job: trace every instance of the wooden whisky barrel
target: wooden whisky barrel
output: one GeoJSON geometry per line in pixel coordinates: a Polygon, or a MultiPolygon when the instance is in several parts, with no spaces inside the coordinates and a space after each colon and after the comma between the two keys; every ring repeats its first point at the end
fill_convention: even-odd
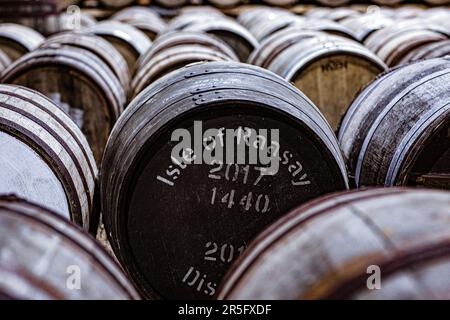
{"type": "Polygon", "coordinates": [[[345,5],[349,3],[351,1],[349,0],[316,0],[322,5],[332,7],[337,7],[345,5]]]}
{"type": "MultiPolygon", "coordinates": [[[[297,88],[265,69],[234,62],[210,62],[190,65],[164,76],[141,92],[130,104],[114,128],[109,141],[102,166],[101,185],[102,211],[107,232],[116,255],[145,297],[182,298],[211,298],[229,264],[258,232],[276,218],[298,204],[322,194],[348,187],[345,169],[333,132],[316,107],[297,88]],[[207,141],[224,130],[210,131],[216,128],[235,130],[237,137],[243,128],[247,128],[246,136],[256,138],[256,130],[264,136],[264,129],[272,135],[265,140],[273,152],[273,168],[261,169],[257,161],[244,163],[212,164],[190,164],[171,153],[178,143],[170,138],[184,127],[192,136],[195,124],[196,133],[192,141],[198,144],[198,135],[205,131],[207,141]],[[254,127],[254,135],[250,131],[254,127]]],[[[249,152],[259,146],[249,142],[249,152]]],[[[227,149],[235,157],[237,149],[227,149]]]]}
{"type": "Polygon", "coordinates": [[[303,37],[296,43],[288,47],[274,56],[267,68],[291,82],[313,101],[322,112],[333,128],[337,129],[343,115],[358,92],[380,73],[386,69],[385,64],[374,54],[358,43],[341,37],[326,35],[318,35],[311,37],[303,37]]]}
{"type": "Polygon", "coordinates": [[[0,257],[0,296],[6,296],[12,299],[56,299],[60,300],[71,299],[139,299],[138,294],[121,269],[93,238],[53,212],[39,205],[11,196],[0,195],[0,245],[3,253],[0,257]]]}
{"type": "Polygon", "coordinates": [[[186,27],[199,21],[215,20],[219,19],[232,20],[226,16],[221,12],[217,10],[196,10],[192,11],[188,11],[177,16],[170,20],[169,24],[165,30],[165,32],[179,31],[186,27]]]}
{"type": "Polygon", "coordinates": [[[0,51],[0,74],[1,76],[1,72],[10,64],[11,64],[11,60],[8,55],[1,50],[0,51]]]}
{"type": "Polygon", "coordinates": [[[118,50],[114,46],[104,39],[98,36],[72,32],[65,32],[47,38],[40,46],[42,48],[54,47],[60,45],[72,46],[85,49],[95,54],[110,68],[122,85],[126,93],[130,84],[130,80],[128,66],[125,60],[118,50]]]}
{"type": "Polygon", "coordinates": [[[208,2],[217,7],[222,8],[229,8],[237,6],[241,3],[241,0],[208,0],[208,2]]]}
{"type": "Polygon", "coordinates": [[[356,16],[352,16],[340,21],[340,24],[349,29],[350,29],[358,40],[363,43],[371,34],[378,30],[385,28],[394,24],[394,20],[378,12],[374,13],[356,16]]]}
{"type": "Polygon", "coordinates": [[[450,272],[450,192],[400,188],[379,188],[347,192],[325,196],[297,208],[280,219],[257,237],[233,266],[223,282],[218,299],[245,300],[264,299],[268,300],[309,299],[445,299],[450,299],[450,278],[441,276],[450,272]]]}
{"type": "Polygon", "coordinates": [[[215,35],[221,39],[233,49],[241,61],[246,61],[251,52],[258,46],[258,42],[251,33],[235,21],[222,19],[213,20],[200,21],[184,28],[185,31],[203,32],[215,35]]]}
{"type": "Polygon", "coordinates": [[[180,7],[184,5],[189,1],[187,0],[155,0],[156,3],[164,7],[171,8],[175,8],[180,7]]]}
{"type": "Polygon", "coordinates": [[[264,0],[263,2],[269,5],[281,7],[288,7],[293,5],[297,3],[299,1],[297,0],[264,0]]]}
{"type": "Polygon", "coordinates": [[[401,60],[399,64],[403,64],[419,60],[426,59],[445,57],[445,56],[450,55],[450,40],[442,40],[444,41],[439,41],[426,44],[415,49],[411,51],[401,60]]]}
{"type": "Polygon", "coordinates": [[[128,65],[129,71],[133,70],[134,66],[140,55],[146,52],[151,45],[151,40],[140,30],[128,24],[112,20],[104,21],[84,30],[86,33],[100,36],[109,41],[124,57],[128,65]]]}
{"type": "Polygon", "coordinates": [[[93,201],[97,175],[97,168],[90,148],[84,136],[76,125],[70,119],[67,114],[62,111],[52,102],[41,94],[27,88],[9,85],[0,85],[0,185],[0,193],[13,193],[25,198],[42,204],[48,207],[87,230],[95,231],[98,220],[98,209],[93,201]]]}
{"type": "Polygon", "coordinates": [[[423,185],[450,189],[450,137],[449,133],[450,123],[450,108],[448,101],[450,78],[449,59],[441,58],[421,61],[396,68],[376,79],[361,92],[347,111],[339,131],[339,141],[351,175],[355,180],[356,186],[371,185],[423,185]]]}
{"type": "Polygon", "coordinates": [[[88,140],[98,165],[100,163],[105,145],[111,129],[122,110],[126,99],[125,93],[121,84],[108,66],[94,54],[84,49],[71,46],[62,46],[36,50],[18,59],[3,72],[1,82],[22,85],[45,94],[58,104],[60,108],[66,111],[82,130],[88,140]]]}
{"type": "Polygon", "coordinates": [[[123,9],[112,16],[111,19],[126,23],[131,25],[135,27],[143,32],[152,40],[154,40],[158,34],[163,32],[167,25],[165,21],[153,10],[147,7],[139,6],[134,6],[123,9]]]}
{"type": "Polygon", "coordinates": [[[134,97],[150,84],[159,78],[172,71],[192,63],[206,61],[238,61],[238,59],[233,59],[217,50],[206,46],[200,45],[185,44],[165,49],[152,56],[137,72],[133,79],[132,86],[133,90],[132,97],[134,97]]]}
{"type": "Polygon", "coordinates": [[[232,49],[223,41],[219,38],[213,35],[199,32],[179,31],[165,33],[158,37],[146,53],[141,56],[137,63],[137,69],[142,67],[157,54],[164,50],[183,45],[202,45],[220,52],[232,59],[237,61],[238,58],[232,49]]]}
{"type": "Polygon", "coordinates": [[[39,33],[30,28],[18,24],[8,23],[2,23],[0,26],[0,50],[4,51],[9,57],[13,61],[17,59],[23,55],[35,49],[44,41],[44,37],[39,33]]]}

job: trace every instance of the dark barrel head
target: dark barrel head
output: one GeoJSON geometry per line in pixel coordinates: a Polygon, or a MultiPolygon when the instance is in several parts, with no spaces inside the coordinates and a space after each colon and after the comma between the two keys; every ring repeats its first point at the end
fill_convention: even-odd
{"type": "Polygon", "coordinates": [[[102,176],[102,196],[106,227],[110,231],[114,249],[135,282],[146,296],[174,299],[205,299],[213,297],[223,276],[231,264],[247,246],[248,242],[269,224],[295,206],[320,195],[348,187],[342,160],[336,148],[331,129],[317,110],[296,88],[268,71],[242,64],[221,62],[192,65],[163,77],[136,98],[115,128],[106,152],[102,176]],[[173,152],[182,142],[171,137],[180,130],[188,137],[189,147],[180,150],[185,157],[176,158],[173,152]],[[208,162],[208,151],[212,149],[225,157],[208,162]],[[265,142],[268,147],[270,164],[259,156],[265,142]],[[256,162],[251,159],[252,151],[257,151],[256,162]],[[231,154],[233,159],[225,158],[231,154]]]}

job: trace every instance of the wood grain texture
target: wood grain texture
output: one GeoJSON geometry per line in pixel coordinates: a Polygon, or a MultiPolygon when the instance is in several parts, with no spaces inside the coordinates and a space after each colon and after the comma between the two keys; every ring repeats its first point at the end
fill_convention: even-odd
{"type": "Polygon", "coordinates": [[[94,239],[54,213],[43,207],[12,196],[2,195],[0,199],[0,244],[1,248],[0,263],[0,293],[15,299],[55,299],[59,300],[72,299],[139,299],[138,295],[119,267],[100,246],[96,243],[94,239]],[[75,271],[79,271],[80,281],[80,286],[78,290],[71,289],[67,284],[73,284],[69,278],[75,271]]]}
{"type": "Polygon", "coordinates": [[[223,283],[218,299],[422,299],[448,299],[450,295],[450,281],[441,275],[449,272],[450,214],[450,192],[396,188],[380,188],[334,194],[317,199],[288,213],[258,236],[231,269],[223,283]],[[381,289],[370,291],[365,282],[374,273],[367,268],[374,265],[381,269],[381,289]]]}
{"type": "Polygon", "coordinates": [[[417,176],[431,173],[448,175],[450,171],[449,163],[450,143],[448,132],[450,116],[450,108],[448,102],[448,72],[449,62],[446,58],[426,60],[409,64],[393,69],[379,77],[363,90],[349,108],[339,131],[339,141],[351,175],[355,177],[356,186],[371,185],[412,185],[421,184],[420,179],[416,180],[417,176]]]}

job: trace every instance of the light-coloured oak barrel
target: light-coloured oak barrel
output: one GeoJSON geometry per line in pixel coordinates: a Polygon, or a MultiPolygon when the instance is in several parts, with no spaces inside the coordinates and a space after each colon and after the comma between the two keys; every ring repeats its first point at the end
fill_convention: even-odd
{"type": "Polygon", "coordinates": [[[1,82],[22,85],[41,92],[58,104],[60,108],[66,111],[82,130],[88,140],[98,164],[100,163],[105,145],[111,129],[122,110],[126,100],[126,96],[122,85],[108,66],[96,55],[87,50],[71,46],[50,47],[52,48],[43,48],[32,52],[18,59],[3,72],[1,82]]]}
{"type": "Polygon", "coordinates": [[[123,9],[112,16],[111,19],[123,22],[131,25],[135,27],[143,32],[153,41],[159,33],[162,33],[167,26],[166,22],[153,10],[149,8],[145,7],[137,6],[134,6],[123,9]]]}
{"type": "Polygon", "coordinates": [[[80,300],[103,299],[139,299],[138,294],[119,266],[96,242],[93,238],[75,226],[44,207],[15,197],[11,195],[0,195],[0,245],[2,252],[0,256],[0,296],[5,296],[11,299],[53,299],[61,300],[72,299],[80,300]]]}
{"type": "Polygon", "coordinates": [[[132,71],[136,62],[142,54],[146,52],[153,42],[140,30],[130,25],[118,21],[108,20],[109,21],[104,21],[84,30],[87,34],[94,34],[102,37],[109,41],[123,56],[127,63],[130,72],[132,71]]]}
{"type": "Polygon", "coordinates": [[[360,90],[380,73],[386,69],[386,65],[375,55],[366,48],[356,42],[341,37],[326,35],[319,35],[311,37],[305,37],[278,53],[267,66],[268,69],[278,74],[287,80],[294,83],[321,111],[334,129],[337,129],[342,118],[350,104],[360,90]]]}
{"type": "Polygon", "coordinates": [[[132,82],[133,94],[133,98],[153,82],[171,71],[176,70],[191,63],[206,61],[238,61],[238,59],[234,59],[213,48],[197,44],[185,44],[172,47],[170,47],[159,52],[152,56],[137,72],[132,82]]]}
{"type": "Polygon", "coordinates": [[[275,218],[297,205],[320,194],[347,188],[347,177],[334,134],[320,112],[300,91],[277,75],[265,69],[241,63],[220,61],[191,64],[168,74],[154,82],[138,95],[127,108],[116,125],[109,140],[102,166],[101,185],[102,211],[106,229],[116,255],[145,297],[208,299],[213,297],[221,278],[231,262],[250,239],[275,218]],[[176,129],[185,128],[192,133],[194,121],[201,121],[205,133],[212,127],[229,129],[246,128],[275,128],[279,131],[280,159],[279,170],[256,181],[258,174],[257,164],[235,166],[200,164],[182,164],[171,156],[175,142],[170,140],[176,129]],[[219,248],[226,244],[233,253],[228,252],[227,258],[205,259],[205,253],[214,241],[219,248]]]}
{"type": "Polygon", "coordinates": [[[43,48],[51,47],[57,45],[68,45],[85,49],[97,55],[112,71],[120,81],[125,91],[127,92],[130,85],[130,77],[127,63],[118,50],[106,40],[98,36],[72,32],[64,32],[50,37],[45,40],[40,47],[43,48]]]}
{"type": "Polygon", "coordinates": [[[9,85],[0,85],[0,163],[0,193],[12,193],[47,206],[66,218],[71,220],[86,230],[95,231],[98,221],[98,208],[94,198],[97,175],[97,169],[92,152],[84,136],[74,122],[50,100],[39,93],[27,88],[9,85]]]}
{"type": "Polygon", "coordinates": [[[9,23],[0,24],[0,50],[4,51],[9,57],[13,61],[17,59],[23,55],[37,48],[45,39],[41,34],[34,30],[28,27],[17,24],[9,23]]]}
{"type": "Polygon", "coordinates": [[[318,299],[450,299],[450,278],[442,275],[450,273],[450,193],[445,191],[398,188],[379,188],[328,195],[297,208],[281,218],[258,236],[235,263],[223,282],[218,299],[245,300],[263,299],[267,300],[318,299]]]}
{"type": "Polygon", "coordinates": [[[152,58],[161,51],[174,47],[182,45],[200,45],[208,47],[218,51],[237,61],[238,58],[232,48],[231,48],[223,41],[219,38],[213,35],[200,32],[178,31],[165,33],[158,37],[146,53],[141,56],[137,63],[136,68],[138,69],[142,67],[152,58]]]}
{"type": "Polygon", "coordinates": [[[398,185],[422,185],[450,189],[450,107],[449,103],[450,85],[450,62],[448,58],[426,60],[397,67],[377,78],[360,93],[348,110],[343,120],[339,133],[339,140],[350,174],[354,178],[356,186],[379,185],[389,186],[398,185]]]}

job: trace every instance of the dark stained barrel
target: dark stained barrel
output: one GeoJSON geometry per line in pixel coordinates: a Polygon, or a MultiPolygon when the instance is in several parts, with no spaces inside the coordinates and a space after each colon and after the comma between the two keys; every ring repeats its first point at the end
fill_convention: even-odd
{"type": "Polygon", "coordinates": [[[415,49],[411,51],[400,61],[400,65],[406,63],[424,59],[438,58],[443,57],[450,55],[450,40],[444,40],[440,41],[428,43],[415,49]]]}
{"type": "Polygon", "coordinates": [[[85,49],[95,54],[108,66],[118,79],[126,92],[130,84],[129,72],[127,63],[120,53],[114,46],[104,39],[98,36],[72,32],[65,32],[57,34],[46,39],[40,46],[42,48],[54,47],[56,45],[67,45],[85,49]]]}
{"type": "Polygon", "coordinates": [[[151,40],[142,31],[128,24],[112,20],[107,20],[93,26],[83,31],[89,34],[94,34],[102,37],[110,42],[124,57],[128,65],[130,72],[132,71],[136,62],[139,58],[141,54],[145,53],[151,45],[151,40]]]}
{"type": "Polygon", "coordinates": [[[92,153],[84,136],[72,120],[52,102],[47,98],[40,94],[27,88],[9,85],[0,85],[0,193],[13,193],[35,202],[41,203],[87,230],[96,231],[99,211],[94,200],[94,194],[97,176],[97,168],[92,153]]]}
{"type": "MultiPolygon", "coordinates": [[[[385,64],[369,50],[358,43],[341,37],[317,33],[308,33],[302,34],[294,33],[295,37],[290,37],[290,42],[274,34],[272,40],[277,43],[271,46],[266,44],[260,54],[271,60],[269,64],[264,62],[264,58],[260,60],[267,68],[291,82],[313,101],[322,112],[333,128],[337,129],[343,115],[358,92],[380,73],[386,69],[385,64]],[[276,51],[276,55],[266,51],[269,47],[276,51]],[[280,46],[284,49],[279,51],[280,46]]],[[[259,61],[257,54],[252,59],[259,61]]]]}
{"type": "MultiPolygon", "coordinates": [[[[300,203],[322,194],[347,188],[346,170],[333,132],[316,107],[297,88],[265,69],[234,62],[210,62],[190,65],[169,74],[155,82],[131,102],[111,134],[102,165],[101,182],[102,211],[107,232],[116,255],[144,297],[207,299],[214,296],[218,285],[229,265],[245,247],[249,240],[275,219],[300,203]],[[221,134],[225,129],[234,130],[236,138],[223,138],[230,144],[239,145],[237,137],[246,129],[246,138],[257,136],[269,146],[274,160],[272,170],[255,162],[225,160],[193,164],[189,162],[188,157],[201,159],[203,151],[211,150],[209,144],[193,153],[183,147],[184,160],[172,154],[178,143],[170,137],[185,128],[194,141],[213,141],[219,146],[221,134]],[[267,139],[262,138],[266,129],[267,139]]],[[[260,145],[245,141],[250,150],[260,145]]],[[[234,158],[237,150],[227,148],[234,158]]]]}
{"type": "Polygon", "coordinates": [[[95,241],[95,240],[75,226],[63,219],[55,213],[43,207],[12,196],[0,195],[0,246],[2,250],[0,257],[0,296],[5,296],[11,299],[54,299],[58,300],[71,299],[139,299],[138,294],[121,269],[95,241]]]}
{"type": "Polygon", "coordinates": [[[231,58],[220,51],[203,45],[185,44],[167,48],[155,54],[137,71],[132,83],[132,97],[134,97],[150,84],[159,78],[172,71],[180,68],[191,63],[209,61],[238,61],[238,59],[231,58]]]}
{"type": "Polygon", "coordinates": [[[122,110],[126,97],[122,85],[107,65],[96,55],[84,49],[71,46],[62,46],[36,50],[18,59],[3,72],[1,82],[22,85],[45,94],[58,104],[60,108],[66,111],[82,130],[88,140],[98,164],[100,163],[105,145],[111,129],[122,110]]]}
{"type": "Polygon", "coordinates": [[[23,55],[35,49],[44,41],[44,37],[39,33],[30,28],[18,24],[8,23],[0,24],[0,50],[4,51],[9,57],[13,61],[17,59],[23,55]]]}
{"type": "Polygon", "coordinates": [[[339,131],[339,141],[351,175],[355,180],[356,186],[375,185],[391,186],[396,185],[422,185],[450,189],[450,108],[449,104],[450,84],[450,59],[441,58],[421,61],[396,68],[376,79],[361,92],[349,108],[339,131]]]}
{"type": "Polygon", "coordinates": [[[143,32],[152,40],[154,40],[158,34],[163,32],[167,25],[165,21],[153,10],[147,7],[139,6],[126,7],[128,8],[123,9],[112,16],[111,19],[127,23],[137,28],[143,32]]]}
{"type": "Polygon", "coordinates": [[[277,221],[257,237],[234,265],[222,284],[218,299],[244,300],[263,299],[271,300],[318,299],[450,299],[450,278],[442,276],[450,272],[450,193],[443,191],[400,188],[379,188],[333,194],[317,199],[294,210],[277,221]],[[381,282],[377,290],[373,290],[378,275],[381,282]]]}

